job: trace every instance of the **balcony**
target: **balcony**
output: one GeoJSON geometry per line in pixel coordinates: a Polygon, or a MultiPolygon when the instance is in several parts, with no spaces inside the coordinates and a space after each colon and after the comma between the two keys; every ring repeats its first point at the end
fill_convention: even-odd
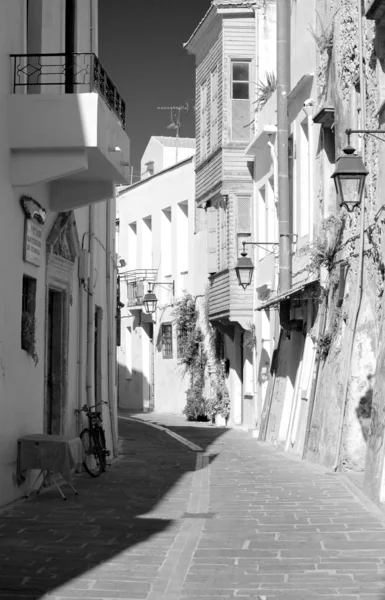
{"type": "Polygon", "coordinates": [[[234,269],[227,269],[210,276],[209,281],[209,319],[215,321],[219,321],[224,324],[238,323],[246,330],[252,318],[253,294],[253,284],[244,290],[239,286],[234,269]]]}
{"type": "Polygon", "coordinates": [[[129,184],[129,167],[130,143],[125,130],[125,103],[113,82],[95,54],[41,54],[37,55],[10,55],[13,62],[13,84],[8,106],[9,140],[12,157],[12,181],[14,185],[27,185],[52,181],[50,209],[55,210],[67,210],[111,197],[114,192],[114,184],[129,184]]]}
{"type": "Polygon", "coordinates": [[[121,297],[122,301],[126,301],[127,306],[129,310],[142,309],[144,295],[147,293],[147,284],[150,282],[155,282],[157,278],[157,270],[151,269],[135,269],[137,270],[128,271],[120,274],[120,283],[126,282],[126,289],[121,289],[121,297]]]}

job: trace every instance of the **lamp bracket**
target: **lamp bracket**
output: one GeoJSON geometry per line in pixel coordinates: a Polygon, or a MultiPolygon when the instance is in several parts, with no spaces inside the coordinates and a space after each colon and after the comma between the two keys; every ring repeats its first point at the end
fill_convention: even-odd
{"type": "Polygon", "coordinates": [[[158,286],[163,287],[167,286],[172,292],[172,295],[175,296],[175,282],[174,280],[170,282],[148,281],[148,285],[149,289],[149,293],[152,293],[155,287],[158,286]]]}
{"type": "MultiPolygon", "coordinates": [[[[256,246],[270,253],[270,254],[277,253],[279,249],[279,242],[261,242],[242,242],[243,246],[243,252],[240,254],[245,257],[247,254],[245,250],[245,246],[248,245],[252,246],[256,246]],[[269,247],[272,246],[271,250],[265,247],[269,247]]],[[[289,237],[293,238],[293,243],[297,243],[298,238],[298,234],[281,234],[280,237],[289,237]]]]}
{"type": "Polygon", "coordinates": [[[246,245],[255,246],[259,247],[259,248],[263,249],[272,254],[277,252],[279,248],[279,243],[277,242],[242,242],[243,246],[243,252],[241,252],[242,257],[243,256],[247,256],[247,251],[246,253],[245,247],[246,245]],[[263,247],[266,246],[272,246],[272,250],[270,251],[263,247]]]}
{"type": "MultiPolygon", "coordinates": [[[[350,136],[353,134],[365,134],[369,135],[374,134],[385,134],[385,129],[376,129],[378,130],[372,129],[374,130],[368,129],[356,129],[346,128],[345,132],[348,138],[348,144],[350,147],[350,136]]],[[[385,137],[384,140],[380,140],[385,142],[385,137]]]]}

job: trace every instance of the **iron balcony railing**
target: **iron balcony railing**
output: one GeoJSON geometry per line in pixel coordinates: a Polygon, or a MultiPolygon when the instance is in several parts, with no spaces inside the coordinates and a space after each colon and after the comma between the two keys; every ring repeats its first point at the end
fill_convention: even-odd
{"type": "Polygon", "coordinates": [[[61,93],[76,93],[97,91],[117,118],[124,130],[125,128],[125,103],[112,80],[98,58],[94,53],[59,53],[55,54],[12,54],[13,66],[13,92],[17,94],[20,89],[30,93],[56,92],[61,93]]]}
{"type": "Polygon", "coordinates": [[[157,281],[157,269],[137,269],[120,273],[120,282],[125,281],[127,285],[127,295],[128,307],[141,306],[143,303],[143,299],[148,290],[148,283],[157,281]]]}

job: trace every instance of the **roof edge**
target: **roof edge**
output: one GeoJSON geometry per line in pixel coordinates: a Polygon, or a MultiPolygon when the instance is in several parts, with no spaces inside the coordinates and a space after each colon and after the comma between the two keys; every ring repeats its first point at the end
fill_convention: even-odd
{"type": "Polygon", "coordinates": [[[189,162],[193,162],[195,159],[195,153],[193,155],[166,168],[145,179],[143,179],[129,186],[123,190],[118,193],[118,197],[120,197],[134,188],[138,187],[143,184],[147,183],[162,175],[188,163],[189,162]]]}

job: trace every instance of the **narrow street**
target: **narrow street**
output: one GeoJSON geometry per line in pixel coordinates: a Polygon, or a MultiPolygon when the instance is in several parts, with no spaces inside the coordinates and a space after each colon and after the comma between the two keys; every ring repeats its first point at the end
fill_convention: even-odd
{"type": "Polygon", "coordinates": [[[166,425],[173,432],[200,446],[203,452],[194,451],[166,433],[139,421],[120,419],[120,458],[97,480],[83,473],[72,478],[80,496],[75,496],[64,487],[68,500],[64,503],[55,488],[3,510],[0,515],[0,600],[59,600],[72,599],[179,600],[239,598],[269,600],[309,600],[313,598],[348,600],[381,600],[385,598],[385,518],[368,502],[355,495],[339,476],[313,465],[284,456],[271,447],[260,444],[243,432],[212,427],[204,423],[189,424],[181,418],[168,418],[152,414],[144,418],[166,425]]]}

